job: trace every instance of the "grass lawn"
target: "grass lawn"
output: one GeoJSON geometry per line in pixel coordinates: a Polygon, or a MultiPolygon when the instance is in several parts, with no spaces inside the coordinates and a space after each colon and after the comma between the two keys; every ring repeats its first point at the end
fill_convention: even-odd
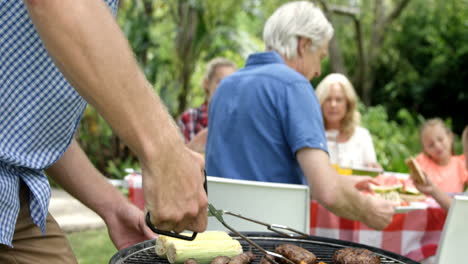
{"type": "Polygon", "coordinates": [[[69,233],[67,236],[70,242],[79,264],[104,264],[108,263],[111,258],[117,251],[108,236],[107,229],[105,228],[95,230],[91,230],[82,232],[69,233]]]}

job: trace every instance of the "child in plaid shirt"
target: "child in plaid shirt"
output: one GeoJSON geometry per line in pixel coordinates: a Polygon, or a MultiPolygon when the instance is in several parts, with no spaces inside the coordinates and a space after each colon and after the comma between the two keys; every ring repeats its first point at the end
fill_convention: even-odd
{"type": "Polygon", "coordinates": [[[208,129],[208,104],[218,85],[222,79],[231,74],[236,70],[235,64],[231,61],[227,59],[218,57],[211,60],[207,65],[206,72],[203,81],[203,85],[206,95],[206,100],[199,108],[190,108],[182,113],[177,122],[183,134],[188,147],[200,153],[205,153],[205,148],[208,129]]]}

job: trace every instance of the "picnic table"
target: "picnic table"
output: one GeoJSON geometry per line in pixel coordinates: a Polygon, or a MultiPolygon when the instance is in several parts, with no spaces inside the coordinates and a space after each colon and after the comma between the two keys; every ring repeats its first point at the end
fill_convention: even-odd
{"type": "Polygon", "coordinates": [[[447,214],[432,198],[427,198],[424,202],[428,205],[426,209],[415,210],[403,213],[396,213],[390,225],[383,230],[379,231],[371,229],[361,222],[348,220],[337,216],[327,210],[316,201],[311,201],[310,208],[310,235],[320,236],[350,241],[368,245],[390,251],[399,254],[417,261],[436,255],[438,245],[442,235],[442,231],[447,214]]]}

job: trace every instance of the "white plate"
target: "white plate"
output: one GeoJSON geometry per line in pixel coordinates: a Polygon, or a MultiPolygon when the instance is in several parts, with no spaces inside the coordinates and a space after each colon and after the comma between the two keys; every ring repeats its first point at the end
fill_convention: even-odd
{"type": "Polygon", "coordinates": [[[399,206],[395,208],[395,213],[404,213],[415,210],[424,210],[428,208],[428,206],[426,203],[420,202],[411,202],[410,205],[406,206],[399,206]]]}

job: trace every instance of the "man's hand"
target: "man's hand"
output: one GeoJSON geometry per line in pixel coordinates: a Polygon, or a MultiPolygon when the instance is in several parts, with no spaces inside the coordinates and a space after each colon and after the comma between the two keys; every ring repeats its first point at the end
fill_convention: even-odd
{"type": "Polygon", "coordinates": [[[367,214],[366,212],[365,218],[361,221],[372,229],[381,230],[388,226],[391,222],[395,211],[395,205],[390,202],[380,198],[371,196],[366,194],[367,214]]]}
{"type": "Polygon", "coordinates": [[[143,184],[146,206],[151,215],[151,220],[153,224],[157,229],[169,231],[173,230],[178,233],[184,230],[190,230],[196,232],[202,232],[206,229],[207,223],[207,210],[208,202],[207,195],[203,187],[204,181],[204,161],[201,155],[190,150],[182,145],[180,150],[175,149],[160,159],[154,162],[153,167],[142,164],[143,184]]]}
{"type": "Polygon", "coordinates": [[[118,250],[122,249],[143,241],[156,238],[156,236],[146,225],[144,219],[144,213],[140,209],[129,203],[125,203],[111,215],[105,219],[109,235],[114,244],[118,250]]]}
{"type": "Polygon", "coordinates": [[[112,240],[117,248],[121,249],[142,241],[154,238],[155,234],[145,225],[143,212],[128,202],[128,201],[116,188],[112,186],[104,176],[100,174],[87,158],[76,141],[74,139],[70,146],[58,162],[46,170],[47,174],[59,184],[68,192],[98,214],[106,223],[112,240]]]}

